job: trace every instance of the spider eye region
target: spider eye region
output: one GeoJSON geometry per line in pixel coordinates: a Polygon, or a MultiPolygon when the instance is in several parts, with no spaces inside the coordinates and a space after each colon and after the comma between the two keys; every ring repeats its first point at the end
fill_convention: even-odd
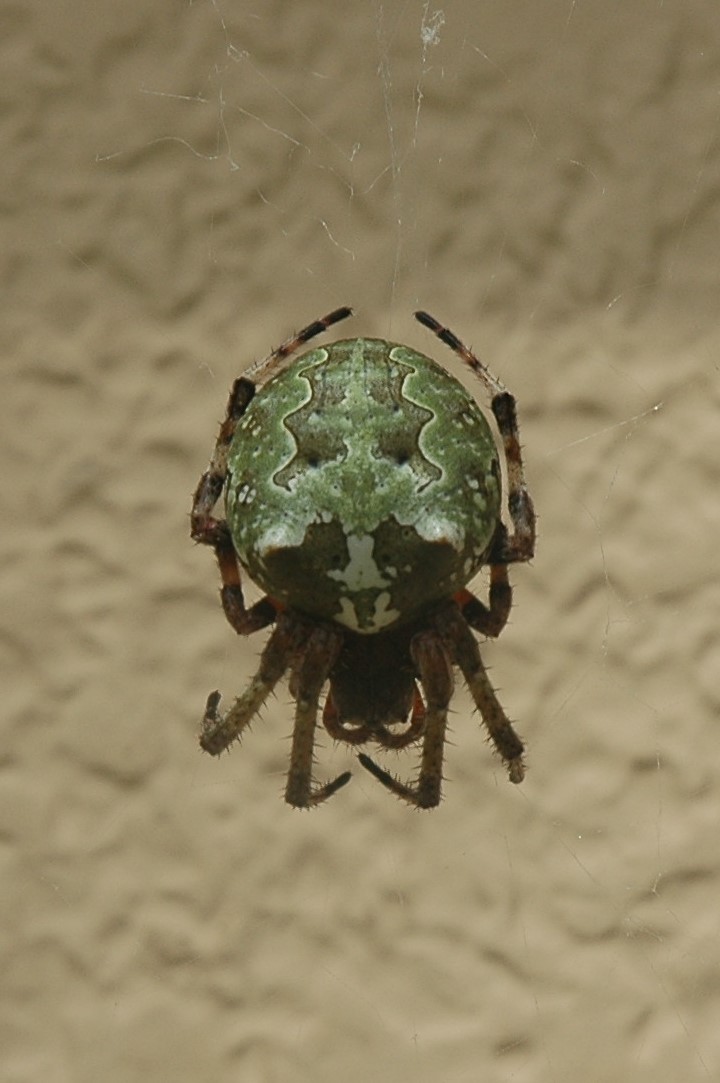
{"type": "Polygon", "coordinates": [[[271,596],[300,611],[370,635],[413,618],[423,607],[464,587],[484,562],[501,512],[500,472],[496,444],[485,416],[464,387],[442,367],[409,347],[362,337],[307,351],[258,390],[236,429],[228,458],[226,512],[236,551],[249,576],[271,596]]]}

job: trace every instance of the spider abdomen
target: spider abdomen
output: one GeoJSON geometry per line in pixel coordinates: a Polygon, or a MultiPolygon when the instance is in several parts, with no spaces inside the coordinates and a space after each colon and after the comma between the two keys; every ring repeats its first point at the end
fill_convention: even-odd
{"type": "Polygon", "coordinates": [[[450,596],[468,582],[483,563],[500,514],[500,471],[495,441],[485,417],[463,386],[435,362],[410,348],[380,340],[356,338],[308,351],[260,388],[236,428],[228,459],[227,516],[238,557],[252,578],[273,598],[315,617],[334,620],[356,632],[372,634],[408,620],[429,603],[450,596]]]}

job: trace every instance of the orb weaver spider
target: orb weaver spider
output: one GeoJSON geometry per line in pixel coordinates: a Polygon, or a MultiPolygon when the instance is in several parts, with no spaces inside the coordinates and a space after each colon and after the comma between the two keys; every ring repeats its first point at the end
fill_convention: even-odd
{"type": "Polygon", "coordinates": [[[502,482],[498,449],[486,418],[467,391],[445,369],[412,348],[378,339],[351,338],[296,354],[302,346],[353,312],[345,306],[308,325],[235,380],[210,464],[196,488],[191,513],[191,538],[214,549],[220,569],[222,606],[230,625],[243,636],[274,625],[251,683],[225,714],[219,713],[220,693],[210,693],[202,723],[200,747],[216,756],[238,739],[288,670],[295,720],[285,798],[290,805],[305,808],[321,804],[349,781],[349,771],[322,785],[313,780],[314,741],[323,690],[327,687],[321,721],[332,738],[355,746],[373,742],[388,750],[421,742],[419,776],[405,783],[360,752],[358,761],[392,793],[417,808],[432,808],[440,803],[445,736],[455,666],[461,671],[491,739],[514,784],[524,779],[523,744],[503,711],[483,666],[474,632],[497,638],[507,621],[513,599],[506,566],[533,558],[536,520],[524,477],[514,398],[453,333],[424,311],[414,316],[460,357],[488,391],[505,458],[511,531],[501,522],[502,482]],[[466,588],[481,566],[490,566],[489,600],[485,605],[466,588]],[[246,609],[240,567],[267,593],[246,609]],[[216,518],[213,511],[224,490],[226,518],[216,518]]]}

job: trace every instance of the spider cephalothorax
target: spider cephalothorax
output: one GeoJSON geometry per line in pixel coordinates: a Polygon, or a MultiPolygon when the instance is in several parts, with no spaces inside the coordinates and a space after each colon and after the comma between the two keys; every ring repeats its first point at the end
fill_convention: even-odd
{"type": "Polygon", "coordinates": [[[202,748],[217,755],[235,741],[288,670],[296,714],[286,798],[294,806],[309,807],[327,798],[350,779],[349,772],[319,787],[312,780],[314,738],[322,691],[328,687],[321,720],[333,738],[352,744],[373,742],[390,749],[422,741],[420,773],[416,784],[405,784],[360,753],[360,763],[394,793],[418,807],[434,807],[440,801],[445,731],[455,666],[460,668],[512,782],[523,780],[523,748],[488,682],[473,631],[496,637],[506,623],[512,601],[506,565],[532,558],[535,534],[534,513],[524,480],[513,398],[457,338],[423,311],[415,317],[458,353],[486,386],[505,452],[511,533],[501,521],[501,470],[495,440],[483,414],[463,386],[436,363],[409,347],[376,339],[346,339],[287,360],[302,345],[352,312],[343,307],[307,327],[235,381],[212,459],[196,490],[191,517],[192,538],[215,548],[221,571],[223,608],[230,623],[241,635],[275,624],[252,682],[225,715],[218,714],[219,693],[209,696],[201,736],[202,748]],[[489,605],[482,604],[465,587],[482,565],[490,567],[489,605]],[[241,588],[240,565],[268,594],[247,610],[241,588]],[[224,489],[227,519],[216,519],[212,512],[224,489]]]}

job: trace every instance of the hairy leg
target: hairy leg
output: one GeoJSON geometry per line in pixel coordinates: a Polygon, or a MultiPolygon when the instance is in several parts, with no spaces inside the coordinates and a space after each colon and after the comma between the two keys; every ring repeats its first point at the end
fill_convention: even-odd
{"type": "Polygon", "coordinates": [[[243,731],[255,716],[289,666],[296,644],[296,636],[291,622],[286,618],[282,617],[273,631],[262,653],[259,668],[245,692],[240,695],[225,715],[217,713],[221,695],[216,691],[209,695],[199,743],[203,749],[213,755],[218,755],[240,737],[243,731]]]}
{"type": "Polygon", "coordinates": [[[453,660],[459,665],[493,743],[504,762],[511,782],[518,783],[523,780],[525,772],[523,760],[524,746],[505,714],[487,675],[480,656],[478,645],[468,625],[456,607],[449,607],[436,616],[436,622],[453,660]]]}
{"type": "Polygon", "coordinates": [[[224,612],[230,624],[238,634],[248,635],[270,624],[275,618],[278,607],[267,596],[247,610],[245,606],[239,566],[226,520],[214,518],[213,512],[225,486],[229,451],[237,425],[255,395],[257,379],[248,379],[248,372],[267,379],[274,369],[301,346],[333,324],[351,314],[351,308],[340,308],[307,326],[271,353],[268,358],[250,367],[232,386],[226,410],[208,468],[203,474],[194,494],[191,513],[191,537],[198,543],[208,545],[214,549],[220,570],[222,582],[221,596],[224,612]]]}
{"type": "Polygon", "coordinates": [[[491,396],[491,408],[496,420],[504,448],[508,479],[508,509],[513,526],[513,533],[504,537],[502,546],[492,553],[492,562],[503,563],[523,562],[532,559],[535,542],[535,515],[532,501],[526,487],[517,420],[515,399],[504,386],[457,336],[426,312],[419,311],[414,314],[419,322],[433,332],[461,358],[481,381],[491,396]]]}
{"type": "Polygon", "coordinates": [[[248,635],[272,623],[278,611],[269,598],[263,598],[248,610],[245,606],[239,566],[226,520],[214,518],[213,511],[222,493],[227,472],[227,456],[237,423],[244,413],[254,394],[254,384],[242,378],[235,381],[229,399],[225,419],[221,426],[209,467],[202,476],[194,495],[191,514],[191,537],[198,543],[211,546],[215,552],[222,580],[221,597],[224,612],[230,624],[238,634],[248,635]]]}
{"type": "Polygon", "coordinates": [[[289,771],[286,789],[286,801],[295,807],[308,808],[323,802],[348,782],[351,776],[350,772],[345,772],[330,782],[318,787],[314,785],[312,778],[315,734],[320,696],[323,686],[342,646],[343,637],[341,631],[323,627],[315,627],[308,630],[305,640],[299,651],[290,682],[291,693],[296,701],[296,711],[289,771]]]}
{"type": "Polygon", "coordinates": [[[426,699],[424,710],[424,728],[420,770],[416,785],[404,783],[395,776],[381,768],[364,753],[359,756],[360,763],[390,791],[413,806],[420,808],[434,808],[440,803],[441,793],[444,747],[448,708],[453,689],[452,667],[440,637],[436,632],[430,630],[416,634],[411,643],[411,653],[420,675],[420,680],[426,699]]]}
{"type": "Polygon", "coordinates": [[[506,564],[490,565],[489,606],[483,603],[469,591],[464,589],[456,593],[454,598],[467,622],[477,631],[484,635],[497,638],[506,625],[512,605],[512,589],[509,582],[506,564]]]}
{"type": "Polygon", "coordinates": [[[268,357],[249,366],[242,375],[251,379],[256,384],[264,384],[271,377],[283,368],[283,362],[301,347],[336,323],[352,315],[352,309],[344,306],[311,323],[288,339],[273,351],[268,357]]]}

